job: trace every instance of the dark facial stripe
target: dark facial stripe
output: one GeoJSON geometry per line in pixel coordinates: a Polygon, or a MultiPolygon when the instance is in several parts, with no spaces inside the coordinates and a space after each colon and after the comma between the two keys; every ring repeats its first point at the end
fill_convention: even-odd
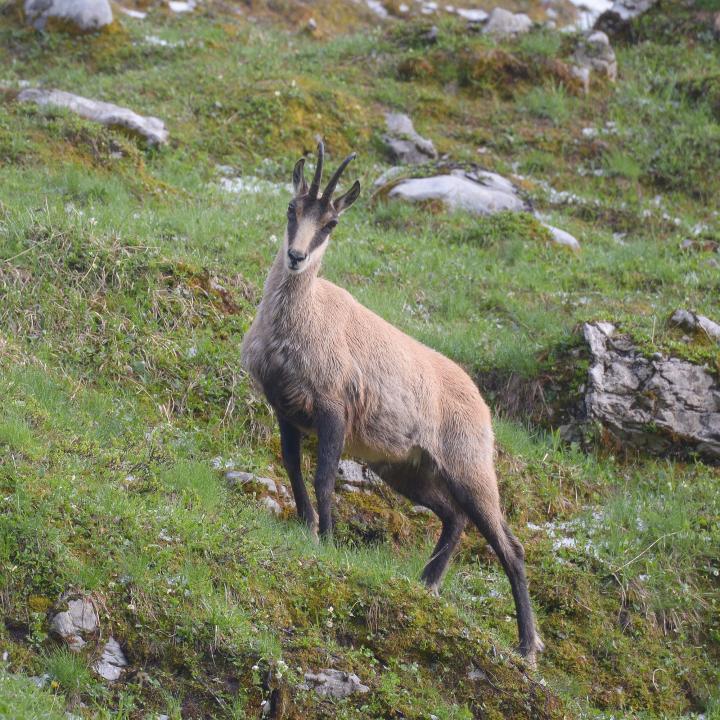
{"type": "Polygon", "coordinates": [[[288,243],[290,247],[294,240],[297,233],[298,225],[297,219],[294,214],[288,216],[287,232],[288,236],[288,243]]]}
{"type": "Polygon", "coordinates": [[[321,245],[327,238],[329,235],[329,231],[322,229],[316,233],[310,245],[310,252],[311,252],[321,245]]]}

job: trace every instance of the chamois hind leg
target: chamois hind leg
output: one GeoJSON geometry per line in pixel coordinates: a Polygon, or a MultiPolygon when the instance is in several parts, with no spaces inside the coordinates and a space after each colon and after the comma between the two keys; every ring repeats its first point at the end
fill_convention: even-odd
{"type": "Polygon", "coordinates": [[[313,533],[317,533],[316,525],[317,517],[303,480],[301,466],[301,432],[292,424],[278,417],[281,439],[281,446],[283,463],[291,483],[297,511],[299,519],[305,523],[313,533]]]}
{"type": "Polygon", "coordinates": [[[438,595],[441,583],[467,523],[467,519],[463,512],[453,511],[449,514],[442,514],[437,509],[430,507],[442,521],[442,530],[436,545],[430,558],[424,568],[420,579],[426,584],[431,593],[438,595]]]}
{"type": "Polygon", "coordinates": [[[537,653],[542,651],[544,647],[536,629],[526,578],[523,547],[510,530],[503,517],[500,505],[495,472],[490,464],[478,470],[478,474],[475,478],[461,477],[448,478],[447,483],[456,501],[476,526],[488,542],[498,557],[510,582],[516,610],[520,643],[519,650],[531,666],[535,666],[537,653]]]}
{"type": "Polygon", "coordinates": [[[394,465],[390,464],[381,464],[373,468],[393,489],[413,502],[431,510],[442,521],[442,530],[433,552],[422,573],[421,578],[431,593],[437,595],[443,578],[467,523],[467,517],[446,490],[442,478],[438,477],[436,467],[425,457],[423,462],[418,466],[411,463],[394,465]]]}

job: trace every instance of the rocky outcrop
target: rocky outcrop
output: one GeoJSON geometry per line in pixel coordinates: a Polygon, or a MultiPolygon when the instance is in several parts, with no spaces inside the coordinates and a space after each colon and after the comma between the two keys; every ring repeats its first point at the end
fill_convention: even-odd
{"type": "Polygon", "coordinates": [[[595,24],[595,29],[601,30],[609,34],[625,33],[629,30],[631,22],[637,17],[646,12],[657,3],[657,0],[616,0],[610,9],[607,10],[599,16],[595,24]]]}
{"type": "Polygon", "coordinates": [[[498,37],[516,36],[528,32],[531,28],[533,24],[529,16],[523,13],[513,13],[497,6],[491,12],[483,29],[484,33],[498,37]]]}
{"type": "Polygon", "coordinates": [[[111,24],[113,20],[112,10],[108,0],[25,0],[24,7],[24,12],[27,19],[37,30],[46,30],[56,25],[61,28],[80,33],[95,32],[111,24]]]}
{"type": "Polygon", "coordinates": [[[300,688],[307,690],[314,690],[318,695],[341,699],[357,693],[363,694],[369,692],[369,687],[361,683],[359,677],[355,674],[332,669],[325,669],[316,674],[311,672],[304,673],[305,682],[300,688]]]}
{"type": "Polygon", "coordinates": [[[615,54],[608,37],[603,31],[595,31],[590,34],[582,37],[573,57],[575,64],[572,71],[582,81],[585,92],[589,91],[591,75],[595,74],[614,82],[617,78],[617,63],[615,54]]]}
{"type": "Polygon", "coordinates": [[[21,102],[31,102],[41,106],[50,106],[64,108],[88,120],[100,123],[109,127],[119,127],[133,134],[141,136],[151,145],[160,145],[166,143],[168,138],[168,132],[163,121],[155,117],[140,115],[129,109],[105,102],[94,100],[56,89],[27,88],[20,92],[17,99],[21,102]]]}
{"type": "Polygon", "coordinates": [[[386,113],[387,134],[382,137],[393,161],[400,164],[420,164],[437,158],[437,152],[432,142],[417,133],[410,118],[406,114],[396,113],[386,113]]]}
{"type": "MultiPolygon", "coordinates": [[[[584,326],[583,331],[591,356],[584,401],[587,421],[598,423],[615,438],[619,445],[658,454],[698,455],[715,462],[720,461],[720,382],[708,369],[684,360],[656,354],[651,359],[642,354],[628,336],[620,334],[610,323],[591,323],[584,326]]],[[[567,426],[561,429],[565,436],[571,428],[567,426]]]]}

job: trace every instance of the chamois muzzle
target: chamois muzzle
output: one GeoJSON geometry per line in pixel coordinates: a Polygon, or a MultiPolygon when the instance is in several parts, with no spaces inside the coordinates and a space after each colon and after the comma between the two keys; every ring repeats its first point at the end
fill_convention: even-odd
{"type": "Polygon", "coordinates": [[[291,268],[296,269],[307,257],[307,253],[300,252],[292,248],[288,249],[288,256],[291,268]]]}

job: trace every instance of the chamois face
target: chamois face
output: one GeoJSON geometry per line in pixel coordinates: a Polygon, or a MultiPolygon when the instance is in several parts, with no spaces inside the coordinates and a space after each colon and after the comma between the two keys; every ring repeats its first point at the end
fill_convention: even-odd
{"type": "Polygon", "coordinates": [[[327,246],[330,234],[337,224],[339,215],[331,205],[323,207],[318,200],[312,200],[307,195],[293,198],[288,207],[287,216],[286,243],[286,267],[290,273],[300,273],[321,259],[327,246]]]}
{"type": "Polygon", "coordinates": [[[327,246],[329,237],[340,216],[359,196],[360,186],[357,180],[346,193],[333,201],[332,196],[341,174],[355,155],[350,155],[344,160],[331,178],[322,196],[318,197],[324,158],[324,147],[321,141],[318,146],[318,159],[312,184],[308,187],[304,174],[304,158],[297,162],[293,174],[294,196],[288,207],[285,241],[285,267],[290,274],[299,274],[320,261],[327,246]]]}

